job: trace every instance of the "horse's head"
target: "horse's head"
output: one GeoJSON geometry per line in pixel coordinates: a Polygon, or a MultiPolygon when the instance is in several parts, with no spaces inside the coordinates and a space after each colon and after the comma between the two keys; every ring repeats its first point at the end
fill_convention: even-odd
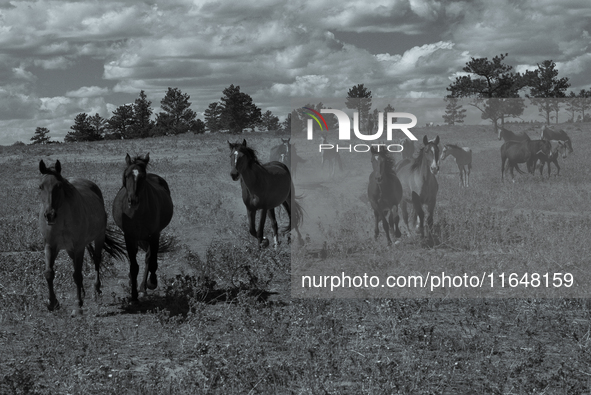
{"type": "Polygon", "coordinates": [[[392,167],[393,163],[388,158],[387,153],[385,147],[381,150],[372,146],[370,147],[371,161],[375,179],[378,185],[382,183],[383,177],[386,173],[388,169],[388,166],[392,167]]]}
{"type": "Polygon", "coordinates": [[[286,153],[289,153],[290,149],[290,138],[287,139],[283,139],[282,137],[282,144],[286,153]]]}
{"type": "Polygon", "coordinates": [[[123,185],[126,189],[127,193],[127,199],[128,207],[136,207],[139,203],[139,198],[145,186],[147,175],[147,170],[146,170],[149,160],[149,153],[144,156],[137,156],[133,159],[127,154],[125,159],[127,166],[123,174],[123,185]]]}
{"type": "MultiPolygon", "coordinates": [[[[556,150],[558,154],[561,154],[562,158],[565,159],[567,158],[567,150],[569,146],[570,141],[566,141],[559,140],[557,146],[556,150]]],[[[572,153],[572,148],[571,151],[572,153]]]]}
{"type": "Polygon", "coordinates": [[[61,165],[58,159],[53,167],[47,168],[43,160],[41,160],[39,164],[39,170],[44,176],[39,187],[41,191],[41,199],[43,214],[48,225],[54,225],[58,212],[64,201],[65,195],[66,182],[61,175],[61,165]]]}
{"type": "Polygon", "coordinates": [[[440,153],[439,144],[440,139],[438,135],[435,140],[429,141],[425,134],[423,141],[424,145],[423,151],[424,159],[428,161],[430,165],[430,170],[432,174],[436,175],[439,170],[440,153]]]}
{"type": "Polygon", "coordinates": [[[231,170],[230,174],[233,180],[235,181],[239,180],[240,176],[240,169],[243,169],[245,164],[245,155],[247,155],[250,150],[247,146],[245,138],[242,143],[231,143],[228,141],[229,148],[231,153],[230,155],[231,161],[231,170]]]}

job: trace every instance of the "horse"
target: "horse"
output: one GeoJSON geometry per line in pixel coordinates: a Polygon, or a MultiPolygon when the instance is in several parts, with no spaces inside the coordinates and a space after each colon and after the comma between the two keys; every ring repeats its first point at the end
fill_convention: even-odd
{"type": "Polygon", "coordinates": [[[393,168],[395,164],[394,160],[389,157],[385,149],[380,150],[372,146],[370,149],[371,153],[371,161],[373,170],[369,177],[368,192],[368,198],[374,213],[375,221],[374,235],[377,241],[379,234],[379,222],[382,222],[388,245],[392,244],[389,230],[391,230],[398,239],[401,235],[399,224],[398,205],[402,199],[402,186],[393,168]]]}
{"type": "Polygon", "coordinates": [[[331,177],[333,177],[335,172],[335,168],[338,163],[339,171],[343,171],[342,162],[339,154],[336,148],[329,143],[326,136],[321,136],[321,145],[330,145],[333,147],[329,148],[323,147],[321,150],[321,160],[322,168],[323,170],[326,162],[330,162],[331,170],[331,177]]]}
{"type": "Polygon", "coordinates": [[[281,138],[282,143],[276,146],[272,147],[269,159],[269,162],[273,161],[277,161],[286,164],[290,170],[292,176],[295,180],[298,163],[304,163],[307,161],[297,155],[295,144],[290,144],[290,138],[286,139],[281,138]]]}
{"type": "Polygon", "coordinates": [[[412,159],[414,155],[415,149],[414,142],[410,140],[407,138],[402,138],[399,143],[403,147],[402,151],[402,155],[403,159],[412,159]]]}
{"type": "MultiPolygon", "coordinates": [[[[546,164],[548,169],[548,177],[550,177],[551,169],[550,164],[553,162],[557,169],[557,174],[558,176],[560,171],[560,167],[558,164],[558,157],[561,156],[564,160],[567,156],[567,143],[564,141],[550,140],[551,147],[550,154],[545,158],[541,158],[539,161],[539,167],[540,175],[542,175],[543,169],[546,164]]],[[[531,172],[535,171],[533,168],[531,172]]]]}
{"type": "Polygon", "coordinates": [[[160,238],[161,232],[171,221],[173,214],[173,204],[168,183],[161,177],[155,174],[146,172],[150,158],[148,153],[144,156],[137,156],[133,159],[127,154],[125,158],[126,166],[122,176],[122,186],[113,201],[113,216],[116,224],[123,232],[130,265],[130,271],[131,301],[136,302],[138,298],[137,278],[139,270],[139,266],[137,260],[138,246],[145,250],[145,269],[139,291],[145,294],[147,288],[152,290],[157,287],[157,277],[156,272],[158,267],[157,256],[160,246],[160,238]]]}
{"type": "Polygon", "coordinates": [[[403,198],[401,204],[403,219],[409,232],[407,204],[412,203],[414,210],[418,216],[421,237],[424,237],[424,220],[425,213],[423,209],[423,205],[427,206],[428,217],[427,220],[428,231],[431,232],[433,225],[433,214],[436,203],[436,199],[438,190],[438,183],[435,176],[439,170],[439,161],[440,157],[439,146],[439,136],[434,140],[429,141],[426,135],[423,139],[424,147],[420,149],[418,156],[412,160],[405,160],[396,166],[396,173],[401,183],[403,190],[403,198]]]}
{"type": "Polygon", "coordinates": [[[569,151],[569,154],[573,152],[572,144],[571,140],[564,130],[560,129],[561,130],[556,131],[546,125],[543,125],[540,137],[540,139],[551,140],[564,141],[569,151]]]}
{"type": "Polygon", "coordinates": [[[524,132],[515,133],[509,130],[502,127],[499,127],[498,134],[498,140],[504,140],[505,142],[510,141],[526,141],[530,140],[530,137],[524,132]]]}
{"type": "Polygon", "coordinates": [[[278,244],[278,228],[274,208],[282,205],[286,209],[290,223],[281,230],[284,235],[294,229],[297,233],[299,242],[303,242],[299,230],[303,220],[303,210],[296,200],[295,190],[289,169],[284,163],[275,161],[264,164],[260,163],[254,150],[247,146],[246,139],[241,143],[228,143],[231,154],[231,176],[234,181],[240,180],[241,184],[243,202],[246,206],[249,223],[249,231],[252,236],[257,238],[260,247],[267,247],[269,243],[268,239],[263,236],[267,213],[271,221],[275,248],[278,244]],[[261,210],[258,232],[255,227],[255,219],[257,210],[261,210]]]}
{"type": "Polygon", "coordinates": [[[507,161],[512,178],[513,183],[514,181],[514,176],[513,169],[515,168],[520,174],[526,174],[517,167],[517,163],[527,163],[527,166],[530,171],[538,159],[547,157],[550,153],[551,146],[549,142],[545,140],[526,140],[524,141],[507,141],[501,146],[502,172],[502,181],[504,181],[505,164],[507,161]]]}
{"type": "Polygon", "coordinates": [[[274,161],[278,161],[287,164],[286,158],[290,152],[290,138],[286,139],[281,138],[282,143],[276,146],[272,147],[269,158],[269,162],[274,161]]]}
{"type": "Polygon", "coordinates": [[[445,144],[443,148],[442,153],[440,160],[442,161],[450,155],[454,156],[457,165],[460,172],[460,186],[469,187],[469,176],[471,171],[472,163],[472,150],[468,147],[460,147],[454,144],[445,144]]]}
{"type": "Polygon", "coordinates": [[[49,302],[46,307],[51,311],[60,307],[54,291],[53,282],[55,276],[54,265],[57,256],[60,250],[66,250],[73,262],[74,270],[73,278],[77,288],[78,313],[82,314],[83,299],[85,294],[82,269],[85,247],[94,261],[96,275],[94,285],[96,297],[101,294],[100,268],[103,248],[109,255],[121,260],[124,255],[123,243],[115,237],[114,233],[107,229],[107,219],[102,192],[95,183],[82,178],[64,179],[61,174],[61,164],[59,160],[52,166],[48,168],[42,159],[39,163],[39,171],[44,175],[39,186],[40,190],[41,204],[39,215],[39,228],[44,239],[45,267],[44,275],[48,284],[49,296],[49,302]]]}

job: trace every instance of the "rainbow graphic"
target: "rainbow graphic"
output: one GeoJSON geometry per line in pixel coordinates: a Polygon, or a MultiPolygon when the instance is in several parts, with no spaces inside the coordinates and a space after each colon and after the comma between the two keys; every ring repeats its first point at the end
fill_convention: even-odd
{"type": "Polygon", "coordinates": [[[328,127],[326,122],[322,115],[314,109],[306,107],[301,107],[305,110],[309,110],[308,111],[304,111],[305,114],[309,115],[316,121],[319,126],[321,130],[324,130],[323,125],[323,123],[326,130],[327,131],[328,131],[328,127]],[[321,124],[320,120],[323,120],[321,124]]]}

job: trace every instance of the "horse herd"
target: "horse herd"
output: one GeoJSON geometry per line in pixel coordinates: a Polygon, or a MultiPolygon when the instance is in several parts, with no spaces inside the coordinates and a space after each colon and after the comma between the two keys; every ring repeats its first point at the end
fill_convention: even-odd
{"type": "MultiPolygon", "coordinates": [[[[49,296],[48,310],[59,308],[53,285],[55,261],[59,250],[66,250],[73,262],[74,270],[73,278],[77,288],[78,313],[82,312],[84,293],[82,270],[84,250],[88,250],[94,262],[96,275],[94,286],[96,296],[101,294],[100,267],[103,249],[113,257],[123,260],[127,251],[130,268],[131,301],[137,302],[139,265],[136,259],[139,247],[145,251],[145,267],[139,292],[157,288],[158,251],[161,247],[160,233],[170,223],[173,213],[173,204],[168,183],[161,177],[147,171],[150,159],[149,154],[132,158],[128,154],[125,159],[126,167],[122,176],[122,185],[113,201],[112,211],[115,223],[123,234],[123,241],[118,233],[107,228],[107,219],[102,192],[95,183],[82,178],[67,179],[63,177],[60,160],[48,168],[42,159],[38,168],[43,176],[39,186],[41,202],[39,217],[39,228],[44,239],[45,267],[44,275],[48,284],[49,296]]],[[[471,149],[447,143],[441,149],[439,135],[433,141],[424,136],[422,148],[415,155],[413,141],[400,141],[404,148],[402,161],[396,163],[386,150],[370,147],[372,169],[367,188],[367,194],[375,219],[374,235],[377,240],[381,221],[389,246],[392,242],[390,233],[400,238],[398,207],[400,205],[404,222],[410,234],[408,206],[412,204],[422,238],[424,234],[425,213],[428,231],[432,228],[438,188],[437,176],[440,161],[451,155],[455,157],[460,173],[460,184],[468,187],[472,158],[471,149]]],[[[293,180],[298,164],[306,162],[297,153],[290,139],[282,139],[281,144],[272,148],[268,164],[260,162],[255,152],[245,140],[241,143],[228,143],[231,162],[231,176],[234,181],[240,181],[243,201],[247,211],[250,235],[257,238],[260,247],[268,247],[269,241],[263,234],[267,215],[271,221],[275,247],[278,243],[279,231],[274,209],[283,205],[290,221],[280,232],[286,234],[295,229],[300,244],[302,240],[299,230],[303,220],[303,210],[296,195],[293,180]],[[257,230],[255,224],[257,211],[261,211],[257,230]]],[[[565,158],[567,149],[572,153],[572,143],[564,131],[557,132],[545,127],[539,140],[532,140],[525,134],[515,134],[501,127],[498,139],[506,139],[501,149],[503,178],[506,160],[513,177],[513,168],[522,173],[517,163],[527,163],[528,170],[533,174],[537,162],[547,165],[550,175],[550,162],[560,169],[556,160],[560,151],[565,158]]],[[[337,165],[342,171],[342,162],[337,150],[322,150],[321,165],[329,163],[333,175],[337,165]]]]}

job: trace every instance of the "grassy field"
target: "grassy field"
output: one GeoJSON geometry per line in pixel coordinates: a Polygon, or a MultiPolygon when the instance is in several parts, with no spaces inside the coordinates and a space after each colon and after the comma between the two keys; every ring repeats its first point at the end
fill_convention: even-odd
{"type": "MultiPolygon", "coordinates": [[[[500,181],[500,143],[489,127],[438,127],[412,130],[418,136],[439,134],[443,142],[473,147],[474,159],[470,189],[460,189],[458,171],[451,157],[443,163],[438,178],[440,187],[435,215],[436,242],[428,246],[416,237],[403,236],[399,244],[387,248],[383,235],[373,241],[373,215],[364,198],[371,166],[367,156],[343,154],[344,170],[333,179],[319,169],[312,143],[297,139],[298,153],[307,160],[295,184],[307,214],[301,232],[309,241],[302,247],[291,247],[284,238],[278,249],[260,250],[248,232],[239,184],[231,180],[227,135],[182,136],[132,141],[43,146],[3,147],[0,153],[0,326],[0,394],[180,394],[193,393],[364,394],[387,393],[438,394],[477,393],[508,394],[558,393],[582,394],[591,392],[591,302],[587,298],[590,215],[591,169],[585,161],[591,150],[585,139],[591,125],[577,124],[578,128],[566,126],[576,151],[561,163],[560,177],[517,175],[515,183],[500,181]],[[82,317],[69,316],[76,303],[71,263],[62,250],[56,264],[56,294],[63,308],[55,312],[46,311],[47,288],[43,273],[43,246],[37,223],[38,207],[39,159],[52,164],[59,158],[64,176],[89,178],[102,188],[111,225],[111,203],[121,184],[125,153],[142,154],[150,151],[151,171],[164,177],[170,185],[176,211],[165,233],[175,249],[159,258],[159,287],[134,305],[128,303],[128,263],[105,258],[102,298],[94,300],[88,291],[82,317]],[[563,294],[562,290],[515,289],[485,295],[444,293],[431,298],[426,291],[411,295],[357,291],[335,300],[322,289],[301,289],[298,276],[311,271],[364,273],[421,272],[438,266],[454,272],[487,271],[524,271],[574,272],[577,286],[563,294]],[[324,245],[325,259],[314,255],[324,245]]],[[[247,133],[248,143],[259,151],[264,161],[279,136],[247,133]]],[[[94,271],[88,259],[84,270],[86,290],[91,290],[94,271]]],[[[512,131],[528,127],[511,125],[512,131]]]]}

